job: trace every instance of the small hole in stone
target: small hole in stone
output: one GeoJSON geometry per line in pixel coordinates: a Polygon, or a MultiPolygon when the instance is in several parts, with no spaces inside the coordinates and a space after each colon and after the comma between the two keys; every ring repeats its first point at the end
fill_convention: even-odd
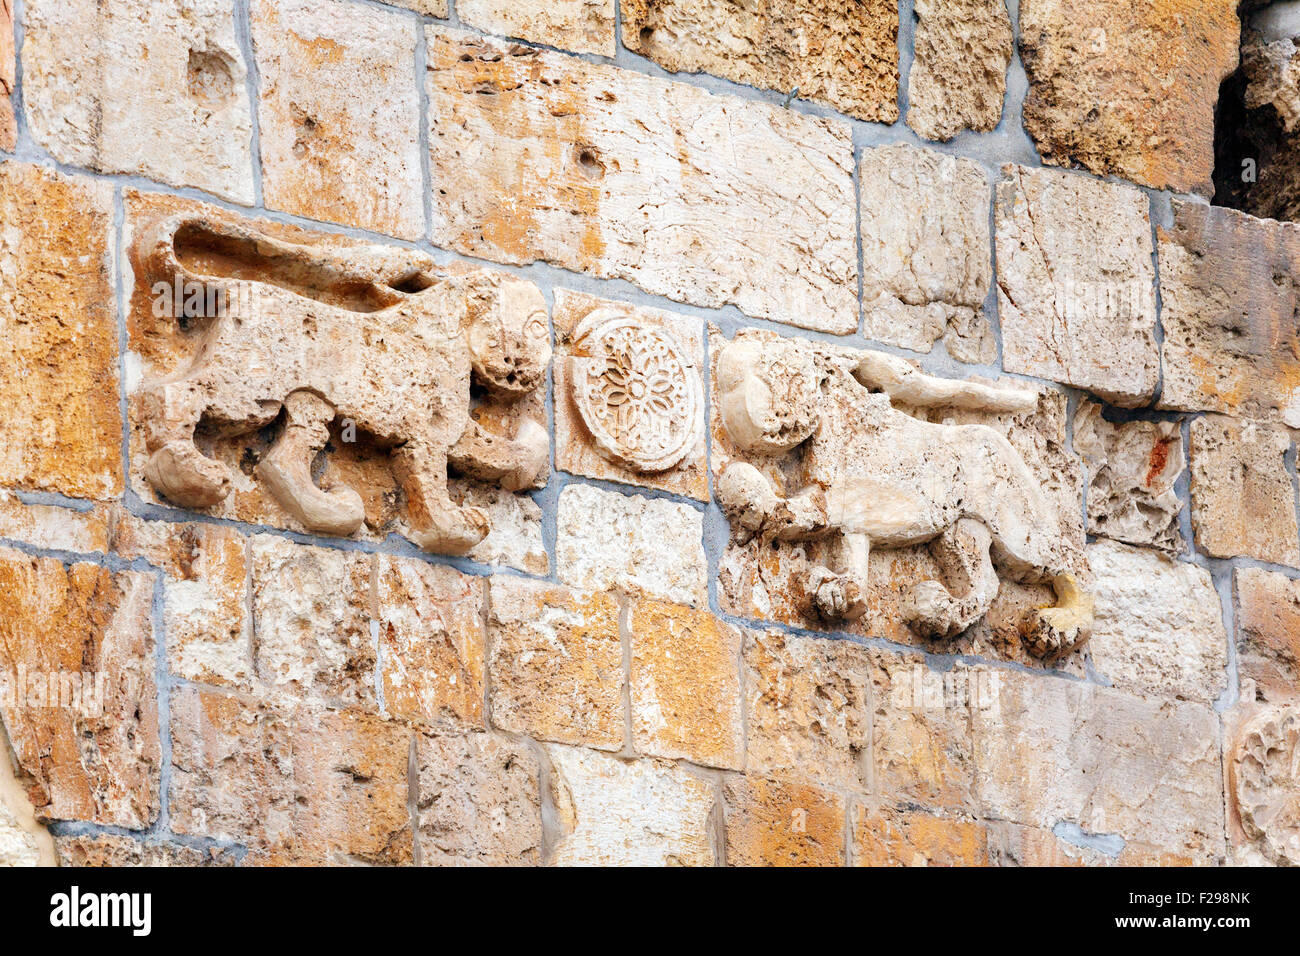
{"type": "Polygon", "coordinates": [[[224,53],[217,51],[190,49],[188,58],[187,71],[189,96],[207,104],[215,104],[231,98],[234,92],[234,84],[233,61],[224,53]]]}

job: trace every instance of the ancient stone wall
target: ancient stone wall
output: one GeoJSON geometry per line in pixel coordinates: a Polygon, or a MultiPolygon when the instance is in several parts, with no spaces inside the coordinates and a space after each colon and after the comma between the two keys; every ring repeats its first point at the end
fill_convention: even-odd
{"type": "MultiPolygon", "coordinates": [[[[1237,0],[901,0],[551,0],[0,0],[0,727],[0,863],[131,864],[1300,864],[1300,558],[1295,439],[1300,424],[1300,226],[1212,205],[1218,89],[1242,62],[1237,0]]],[[[1283,88],[1293,42],[1272,38],[1268,74],[1283,88]]]]}

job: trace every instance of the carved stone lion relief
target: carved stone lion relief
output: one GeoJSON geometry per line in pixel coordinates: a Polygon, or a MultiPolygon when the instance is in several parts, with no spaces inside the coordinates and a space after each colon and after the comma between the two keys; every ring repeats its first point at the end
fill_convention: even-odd
{"type": "Polygon", "coordinates": [[[639,472],[648,474],[670,470],[684,459],[698,441],[702,391],[698,377],[668,332],[609,310],[598,310],[587,316],[575,331],[569,374],[573,401],[601,456],[639,472]]]}
{"type": "Polygon", "coordinates": [[[144,380],[138,392],[148,462],[143,476],[160,496],[187,508],[211,508],[229,496],[232,478],[226,465],[203,454],[194,439],[200,425],[221,436],[254,432],[281,418],[284,429],[256,466],[256,476],[279,504],[308,530],[331,535],[355,534],[364,519],[361,497],[344,483],[319,488],[312,466],[328,440],[330,425],[344,419],[389,455],[404,495],[409,536],[424,549],[459,556],[474,547],[490,530],[485,511],[456,503],[448,494],[448,464],[464,475],[515,491],[544,483],[549,464],[549,439],[543,423],[524,417],[512,439],[486,432],[471,416],[471,380],[483,388],[491,402],[515,404],[543,389],[551,353],[545,302],[536,286],[493,273],[448,274],[423,254],[389,247],[286,242],[246,225],[190,214],[161,216],[139,231],[133,258],[142,280],[159,288],[200,288],[223,307],[191,319],[201,339],[188,366],[161,378],[144,380]]]}
{"type": "Polygon", "coordinates": [[[1231,764],[1231,783],[1242,831],[1262,860],[1279,865],[1300,865],[1300,707],[1293,706],[1269,707],[1249,720],[1240,730],[1231,764]]]}
{"type": "Polygon", "coordinates": [[[867,610],[867,570],[870,551],[928,544],[943,579],[918,581],[910,587],[902,609],[911,626],[930,637],[953,637],[986,614],[999,591],[999,572],[1016,581],[1051,584],[1058,603],[1029,613],[1020,628],[1030,652],[1049,660],[1085,643],[1091,633],[1092,603],[1068,568],[1083,561],[1081,552],[1072,554],[1058,518],[1020,454],[1002,434],[986,426],[935,424],[899,410],[937,407],[1005,413],[1034,411],[1039,401],[1035,392],[929,377],[895,356],[792,341],[750,329],[725,346],[716,366],[716,405],[728,441],[743,456],[721,465],[714,490],[736,538],[786,542],[820,542],[825,561],[808,561],[799,575],[805,613],[827,623],[855,620],[867,610]],[[793,493],[781,494],[777,484],[794,485],[793,493]]]}

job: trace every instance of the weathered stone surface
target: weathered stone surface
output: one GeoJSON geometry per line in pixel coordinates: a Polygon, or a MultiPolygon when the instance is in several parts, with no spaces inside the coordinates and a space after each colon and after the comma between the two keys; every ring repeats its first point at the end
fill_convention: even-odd
{"type": "Polygon", "coordinates": [[[552,862],[558,865],[645,866],[707,866],[715,863],[709,821],[716,800],[712,785],[678,767],[649,760],[626,761],[582,749],[553,746],[548,749],[553,767],[551,782],[558,820],[565,832],[554,849],[552,862]]]}
{"type": "Polygon", "coordinates": [[[1300,709],[1293,704],[1285,706],[1259,706],[1248,700],[1225,720],[1225,728],[1232,747],[1226,755],[1229,833],[1236,862],[1252,865],[1268,864],[1286,866],[1300,865],[1300,709]]]}
{"type": "Polygon", "coordinates": [[[688,317],[561,289],[556,290],[553,319],[557,349],[553,370],[555,385],[556,466],[559,470],[589,477],[660,489],[702,500],[709,498],[704,426],[702,322],[688,317]],[[614,449],[605,449],[589,427],[580,404],[585,398],[574,389],[584,377],[582,370],[571,367],[574,361],[595,362],[586,347],[592,334],[624,321],[663,352],[630,354],[627,367],[612,368],[617,377],[606,375],[607,383],[599,397],[624,403],[617,410],[631,406],[635,424],[615,434],[610,428],[603,429],[614,449]],[[674,444],[673,465],[651,469],[636,466],[645,456],[637,453],[641,445],[659,448],[674,444]]]}
{"type": "Polygon", "coordinates": [[[1024,107],[1024,123],[1047,164],[1078,165],[1098,174],[1112,174],[1152,188],[1209,194],[1212,188],[1215,107],[1221,82],[1237,68],[1240,27],[1236,12],[1237,0],[1165,0],[1149,4],[1133,4],[1123,0],[1101,0],[1081,8],[1070,0],[1025,0],[1019,11],[1020,51],[1031,86],[1024,107]]]}
{"type": "Polygon", "coordinates": [[[372,556],[355,552],[300,545],[278,536],[256,535],[251,541],[251,573],[254,662],[257,682],[276,692],[343,705],[375,706],[374,673],[377,655],[369,626],[373,611],[372,556]]]}
{"type": "Polygon", "coordinates": [[[866,649],[854,643],[755,631],[747,634],[743,651],[747,729],[747,767],[752,771],[778,778],[862,791],[867,784],[870,761],[870,658],[866,649]]]}
{"type": "Polygon", "coordinates": [[[608,593],[583,594],[549,584],[508,576],[493,576],[489,594],[489,672],[492,726],[542,739],[612,750],[621,749],[624,740],[623,653],[619,627],[619,605],[608,593]]]}
{"type": "Polygon", "coordinates": [[[252,623],[248,615],[249,542],[241,533],[229,527],[204,523],[181,524],[143,520],[122,512],[114,520],[111,548],[119,556],[128,560],[141,558],[163,570],[164,610],[169,670],[178,677],[205,684],[248,689],[251,685],[252,623]]]}
{"type": "Polygon", "coordinates": [[[1255,681],[1257,696],[1274,704],[1281,700],[1300,698],[1300,582],[1280,574],[1253,568],[1238,568],[1234,573],[1237,633],[1237,668],[1241,679],[1255,681]]]}
{"type": "Polygon", "coordinates": [[[790,615],[792,623],[837,627],[867,618],[872,608],[871,551],[927,546],[940,574],[910,577],[898,590],[897,618],[920,634],[945,641],[967,631],[990,611],[1000,589],[999,575],[1053,587],[1055,599],[1023,611],[1019,619],[1028,652],[1041,659],[1059,658],[1087,641],[1090,612],[1080,576],[1085,570],[1077,493],[1055,500],[1074,464],[1049,446],[1064,440],[1062,421],[1053,440],[1032,417],[1042,409],[1042,396],[1033,390],[930,377],[896,356],[785,339],[764,330],[742,330],[731,343],[713,336],[715,494],[731,525],[732,550],[722,560],[725,608],[759,616],[790,615]],[[1028,455],[992,426],[994,415],[1031,422],[1028,455]],[[1053,457],[1064,466],[1036,478],[1027,461],[1053,457]]]}
{"type": "Polygon", "coordinates": [[[67,867],[170,867],[237,866],[236,853],[232,850],[211,848],[203,849],[170,842],[143,842],[126,836],[106,835],[68,835],[55,838],[59,865],[67,867]]]}
{"type": "Polygon", "coordinates": [[[899,25],[897,7],[886,0],[785,0],[748,7],[722,0],[626,0],[622,5],[623,45],[674,72],[708,72],[736,82],[786,93],[797,88],[799,97],[825,103],[839,111],[863,119],[890,123],[897,119],[898,63],[896,40],[899,25]]]}
{"type": "Polygon", "coordinates": [[[539,760],[527,745],[513,743],[495,735],[474,733],[459,737],[419,736],[416,745],[416,787],[417,845],[422,865],[481,865],[504,866],[535,865],[541,861],[542,831],[539,760]]]}
{"type": "MultiPolygon", "coordinates": [[[[549,437],[540,421],[550,348],[545,302],[536,285],[498,273],[455,266],[443,269],[420,252],[279,229],[208,209],[142,201],[129,246],[133,269],[132,342],[141,352],[142,377],[130,397],[141,476],[152,494],[180,507],[264,513],[273,502],[272,521],[321,534],[350,535],[391,525],[428,551],[465,556],[482,543],[491,529],[488,511],[450,497],[448,471],[516,492],[542,485],[549,467],[549,437]],[[335,466],[317,477],[315,461],[324,451],[335,466]],[[266,499],[246,500],[248,485],[266,490],[266,499]],[[484,401],[473,400],[472,384],[483,388],[484,401]]],[[[492,552],[512,553],[508,539],[485,546],[492,552]]]]}
{"type": "Polygon", "coordinates": [[[10,96],[14,91],[16,83],[16,69],[14,43],[14,27],[12,7],[12,0],[0,0],[0,150],[13,152],[16,142],[16,125],[14,109],[10,96]]]}
{"type": "Polygon", "coordinates": [[[61,162],[107,172],[139,174],[175,186],[192,186],[245,205],[254,203],[250,108],[243,51],[236,37],[234,8],[222,0],[127,0],[109,5],[91,0],[36,0],[25,5],[23,50],[24,102],[32,137],[61,162]]]}
{"type": "Polygon", "coordinates": [[[1003,363],[1006,370],[1039,376],[1092,391],[1109,402],[1126,407],[1140,406],[1152,399],[1161,375],[1155,333],[1156,311],[1148,199],[1136,189],[1059,171],[1008,165],[997,187],[995,207],[999,302],[1003,340],[1003,363]]]}
{"type": "Polygon", "coordinates": [[[111,506],[98,506],[84,511],[60,506],[24,503],[16,494],[0,491],[0,538],[35,545],[42,548],[87,554],[108,552],[109,548],[110,522],[114,519],[111,506]]]}
{"type": "Polygon", "coordinates": [[[484,727],[485,631],[483,612],[487,584],[484,578],[469,577],[444,566],[429,565],[419,561],[378,555],[376,590],[380,670],[386,713],[394,717],[432,725],[484,727]]]}
{"type": "Polygon", "coordinates": [[[914,8],[917,21],[915,33],[915,57],[909,76],[908,126],[927,139],[946,141],[966,129],[984,132],[995,129],[1001,120],[1008,68],[1013,52],[1012,26],[1005,0],[917,0],[914,8]]]}
{"type": "Polygon", "coordinates": [[[1223,808],[1218,721],[1213,709],[1203,704],[1177,701],[1148,701],[1094,685],[1007,672],[1002,675],[997,707],[973,712],[978,805],[983,816],[1050,830],[1061,824],[1075,825],[1088,834],[1118,837],[1126,842],[1170,849],[1199,862],[1217,861],[1223,854],[1223,808]]]}
{"type": "Polygon", "coordinates": [[[262,94],[258,105],[265,205],[304,217],[354,226],[407,239],[422,239],[425,231],[418,136],[419,106],[414,71],[418,24],[409,17],[372,8],[358,8],[331,0],[256,0],[251,20],[262,94]]]}
{"type": "Polygon", "coordinates": [[[1161,398],[1162,408],[1204,410],[1285,422],[1290,427],[1300,427],[1300,330],[1293,319],[1300,302],[1296,278],[1300,273],[1300,225],[1257,219],[1231,209],[1175,201],[1173,227],[1159,232],[1159,258],[1162,305],[1164,383],[1161,398]]]}
{"type": "Polygon", "coordinates": [[[37,821],[34,808],[23,786],[16,778],[10,762],[10,744],[2,723],[0,723],[0,869],[11,867],[31,867],[41,865],[54,865],[56,861],[53,841],[47,830],[37,821]]]}
{"type": "Polygon", "coordinates": [[[35,837],[20,826],[18,820],[4,804],[0,802],[0,867],[34,867],[40,865],[40,854],[35,837]]]}
{"type": "Polygon", "coordinates": [[[928,669],[919,657],[878,654],[873,656],[871,673],[872,743],[875,788],[889,802],[962,812],[976,805],[977,770],[972,732],[973,713],[992,710],[998,706],[1001,676],[996,672],[959,665],[942,674],[928,669]]]}
{"type": "Polygon", "coordinates": [[[702,542],[702,514],[688,505],[610,492],[584,485],[569,485],[560,495],[558,523],[557,562],[560,580],[582,590],[601,591],[613,588],[633,595],[693,606],[703,605],[707,597],[707,571],[702,542]]]}
{"type": "Polygon", "coordinates": [[[1278,564],[1300,567],[1300,528],[1297,523],[1295,488],[1284,461],[1292,442],[1286,431],[1263,424],[1209,415],[1192,422],[1190,440],[1191,478],[1191,508],[1197,548],[1213,557],[1228,558],[1242,555],[1278,564]]]}
{"type": "Polygon", "coordinates": [[[63,175],[31,165],[7,161],[0,168],[0,288],[0,328],[4,328],[0,396],[6,409],[6,439],[0,452],[0,484],[79,497],[108,498],[122,493],[117,339],[111,259],[113,221],[111,188],[107,184],[63,175]]]}
{"type": "Polygon", "coordinates": [[[546,575],[551,567],[543,538],[541,508],[532,498],[481,482],[463,479],[452,479],[448,485],[451,500],[468,507],[479,509],[486,514],[490,528],[486,537],[469,551],[465,557],[485,564],[500,565],[536,575],[546,575]]]}
{"type": "Polygon", "coordinates": [[[1095,624],[1090,645],[1094,668],[1119,689],[1140,694],[1213,703],[1227,686],[1227,638],[1220,601],[1209,572],[1193,564],[1173,561],[1162,555],[1112,542],[1100,542],[1089,547],[1089,560],[1094,574],[1095,624]]]}
{"type": "Polygon", "coordinates": [[[493,34],[512,37],[572,51],[613,57],[616,51],[615,34],[616,8],[614,0],[523,0],[462,0],[457,6],[457,15],[461,22],[493,34]]]}
{"type": "Polygon", "coordinates": [[[871,810],[863,805],[856,805],[853,814],[853,840],[854,862],[856,866],[971,866],[980,867],[988,865],[988,834],[984,825],[966,820],[945,818],[914,811],[871,810]]]}
{"type": "Polygon", "coordinates": [[[155,672],[155,642],[149,615],[156,581],[152,574],[133,571],[114,572],[89,563],[66,565],[55,559],[33,558],[6,549],[0,552],[0,708],[18,764],[18,773],[40,820],[78,820],[143,830],[155,820],[159,807],[160,750],[155,672]]]}
{"type": "Polygon", "coordinates": [[[702,765],[739,770],[745,760],[740,677],[741,634],[706,611],[652,602],[635,602],[629,618],[631,653],[630,686],[633,740],[636,751],[664,758],[683,758],[702,765]]]}
{"type": "Polygon", "coordinates": [[[723,788],[726,843],[726,861],[729,866],[838,866],[844,863],[845,823],[844,798],[836,793],[808,786],[750,777],[728,777],[723,788]]]}
{"type": "Polygon", "coordinates": [[[748,315],[843,334],[857,329],[851,132],[840,124],[550,52],[430,27],[428,33],[428,82],[434,242],[474,256],[513,263],[543,260],[598,276],[628,279],[651,293],[702,306],[735,305],[748,315]]]}
{"type": "Polygon", "coordinates": [[[400,864],[412,861],[413,845],[407,792],[412,733],[402,726],[353,711],[336,712],[295,705],[256,705],[234,696],[188,687],[174,690],[170,703],[172,735],[171,825],[175,833],[233,841],[249,847],[251,863],[328,864],[365,863],[400,864]]]}
{"type": "Polygon", "coordinates": [[[432,17],[445,18],[450,14],[447,0],[379,0],[389,5],[409,10],[432,17]]]}
{"type": "Polygon", "coordinates": [[[989,213],[992,191],[983,168],[974,162],[904,145],[897,145],[864,150],[859,172],[860,209],[863,250],[863,328],[866,338],[928,353],[936,340],[942,337],[950,354],[961,361],[991,363],[997,359],[997,343],[981,311],[992,280],[989,213]]]}
{"type": "Polygon", "coordinates": [[[1178,422],[1139,421],[1116,423],[1105,421],[1102,406],[1086,401],[1081,404],[1074,419],[1073,445],[1083,460],[1087,476],[1088,533],[1136,545],[1155,547],[1170,553],[1181,553],[1184,544],[1178,521],[1184,502],[1175,487],[1187,464],[1178,422]]]}

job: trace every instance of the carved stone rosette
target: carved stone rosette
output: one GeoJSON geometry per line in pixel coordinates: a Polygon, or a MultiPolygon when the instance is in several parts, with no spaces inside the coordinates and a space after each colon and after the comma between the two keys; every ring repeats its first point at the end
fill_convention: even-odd
{"type": "Polygon", "coordinates": [[[668,332],[608,310],[596,310],[583,321],[575,332],[574,353],[570,359],[571,398],[601,457],[642,473],[664,472],[678,465],[696,444],[701,420],[702,388],[698,377],[668,332]]]}
{"type": "Polygon", "coordinates": [[[1266,861],[1279,865],[1300,865],[1300,706],[1271,707],[1249,721],[1240,732],[1232,762],[1233,784],[1242,831],[1266,861]]]}

